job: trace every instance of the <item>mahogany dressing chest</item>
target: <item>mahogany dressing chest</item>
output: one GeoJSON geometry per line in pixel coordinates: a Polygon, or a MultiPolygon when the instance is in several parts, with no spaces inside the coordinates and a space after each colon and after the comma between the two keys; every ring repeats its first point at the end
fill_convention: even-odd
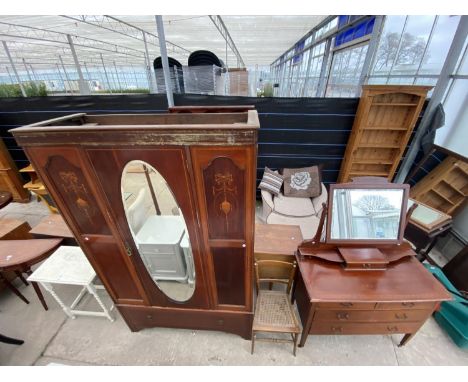
{"type": "Polygon", "coordinates": [[[415,253],[409,243],[403,241],[403,234],[406,223],[408,185],[392,184],[381,178],[365,177],[354,179],[353,183],[331,185],[328,205],[321,220],[323,224],[327,213],[326,242],[320,242],[322,226],[313,240],[305,241],[300,245],[296,254],[298,270],[293,297],[296,301],[303,326],[303,331],[299,346],[303,347],[309,334],[405,334],[399,345],[404,345],[419,329],[437,308],[440,302],[452,299],[449,294],[415,257],[415,253]]]}

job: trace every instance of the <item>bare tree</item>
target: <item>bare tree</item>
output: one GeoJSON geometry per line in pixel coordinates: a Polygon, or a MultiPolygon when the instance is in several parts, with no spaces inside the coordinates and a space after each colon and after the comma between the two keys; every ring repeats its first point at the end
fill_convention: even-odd
{"type": "MultiPolygon", "coordinates": [[[[401,46],[400,43],[400,34],[395,32],[391,33],[387,33],[382,39],[377,54],[376,62],[375,66],[377,70],[381,70],[383,68],[391,65],[395,59],[395,65],[402,64],[412,65],[413,64],[418,64],[423,58],[426,42],[424,38],[414,36],[413,34],[408,33],[404,33],[401,39],[401,46]],[[399,45],[400,45],[400,49],[398,50],[399,45]]],[[[427,53],[424,58],[425,62],[429,57],[427,53]]]]}
{"type": "Polygon", "coordinates": [[[364,195],[355,202],[354,205],[363,211],[369,213],[374,211],[385,210],[393,210],[396,208],[390,204],[387,198],[380,195],[364,195]]]}

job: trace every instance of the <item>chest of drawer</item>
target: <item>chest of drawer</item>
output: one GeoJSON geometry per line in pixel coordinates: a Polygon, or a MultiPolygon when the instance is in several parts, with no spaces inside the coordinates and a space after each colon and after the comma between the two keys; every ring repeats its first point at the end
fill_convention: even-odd
{"type": "Polygon", "coordinates": [[[321,302],[319,303],[314,303],[315,309],[322,310],[371,310],[375,309],[376,303],[374,302],[365,302],[361,303],[347,302],[321,302]]]}
{"type": "Polygon", "coordinates": [[[322,321],[317,320],[313,322],[309,333],[314,334],[384,334],[407,333],[416,332],[422,324],[422,322],[385,323],[349,323],[322,321]]]}
{"type": "Polygon", "coordinates": [[[314,316],[314,320],[322,321],[345,322],[395,322],[418,321],[426,319],[433,311],[425,309],[427,310],[393,310],[395,311],[387,310],[317,310],[314,316]]]}
{"type": "Polygon", "coordinates": [[[345,302],[324,302],[314,303],[315,309],[322,310],[371,310],[375,309],[380,310],[415,310],[422,309],[427,310],[434,309],[436,303],[432,302],[413,302],[409,301],[389,302],[349,302],[343,301],[345,302]]]}
{"type": "Polygon", "coordinates": [[[384,303],[377,303],[375,307],[375,309],[384,310],[399,310],[397,309],[411,310],[424,309],[431,310],[435,308],[435,303],[433,302],[386,302],[384,303]]]}

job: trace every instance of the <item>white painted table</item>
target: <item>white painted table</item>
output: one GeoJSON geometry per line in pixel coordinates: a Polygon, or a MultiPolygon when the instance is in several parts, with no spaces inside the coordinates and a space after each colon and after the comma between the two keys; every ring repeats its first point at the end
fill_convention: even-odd
{"type": "Polygon", "coordinates": [[[40,283],[53,297],[63,309],[66,315],[73,319],[78,315],[89,316],[98,316],[107,317],[111,322],[115,320],[110,313],[114,307],[113,304],[109,310],[104,304],[98,295],[96,289],[104,289],[103,286],[93,284],[96,274],[80,247],[66,246],[61,246],[49,257],[28,277],[28,281],[40,283]],[[54,290],[54,284],[76,285],[83,287],[78,295],[69,307],[67,306],[54,290]],[[102,310],[101,312],[78,310],[75,309],[86,292],[90,293],[95,298],[102,310]]]}

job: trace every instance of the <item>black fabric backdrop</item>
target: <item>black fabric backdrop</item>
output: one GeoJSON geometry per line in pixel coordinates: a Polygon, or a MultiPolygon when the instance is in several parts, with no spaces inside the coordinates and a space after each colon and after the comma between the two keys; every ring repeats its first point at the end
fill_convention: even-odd
{"type": "MultiPolygon", "coordinates": [[[[292,168],[323,164],[322,177],[325,184],[334,183],[337,178],[359,100],[358,98],[270,98],[214,96],[182,94],[174,94],[175,105],[254,105],[259,113],[260,125],[258,148],[257,175],[257,184],[261,178],[265,166],[275,169],[287,167],[292,168]]],[[[167,102],[165,94],[136,94],[130,95],[57,96],[22,98],[4,98],[0,100],[0,134],[18,168],[26,166],[28,162],[23,150],[18,146],[8,130],[12,128],[73,113],[83,112],[91,114],[116,113],[162,113],[167,111],[167,102]]]]}

